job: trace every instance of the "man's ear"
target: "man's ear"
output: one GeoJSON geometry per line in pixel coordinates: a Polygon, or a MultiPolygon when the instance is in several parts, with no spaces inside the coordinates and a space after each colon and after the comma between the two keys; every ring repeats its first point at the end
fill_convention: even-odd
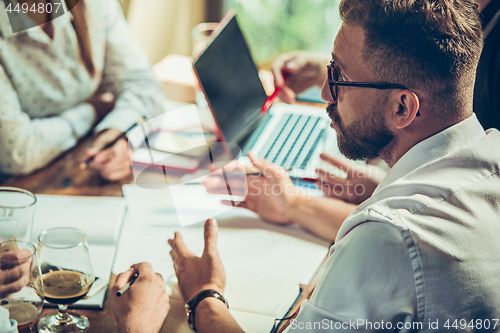
{"type": "Polygon", "coordinates": [[[402,129],[408,126],[412,123],[415,118],[420,116],[419,110],[420,106],[420,102],[418,96],[414,92],[407,90],[402,90],[396,94],[397,111],[395,107],[393,114],[393,122],[396,129],[402,129]]]}

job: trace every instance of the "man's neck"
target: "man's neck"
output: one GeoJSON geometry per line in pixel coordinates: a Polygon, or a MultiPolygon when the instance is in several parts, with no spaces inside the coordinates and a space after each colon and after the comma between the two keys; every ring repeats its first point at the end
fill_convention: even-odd
{"type": "Polygon", "coordinates": [[[490,0],[477,0],[477,2],[479,5],[479,11],[482,12],[487,5],[492,1],[490,0]]]}
{"type": "MultiPolygon", "coordinates": [[[[467,114],[460,118],[443,125],[431,127],[432,126],[421,126],[415,129],[411,132],[404,133],[394,139],[395,141],[392,147],[388,147],[388,150],[381,152],[381,157],[387,164],[391,168],[397,161],[413,147],[419,143],[440,132],[452,126],[457,124],[471,116],[471,114],[467,114]]],[[[432,121],[436,124],[439,124],[439,121],[432,121]]]]}

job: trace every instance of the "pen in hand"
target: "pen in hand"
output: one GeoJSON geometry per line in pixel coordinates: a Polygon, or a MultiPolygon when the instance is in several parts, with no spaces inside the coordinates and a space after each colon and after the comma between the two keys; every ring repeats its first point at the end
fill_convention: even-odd
{"type": "Polygon", "coordinates": [[[117,297],[121,297],[131,286],[136,280],[140,274],[136,273],[134,275],[124,287],[119,290],[116,294],[117,297]]]}
{"type": "Polygon", "coordinates": [[[120,139],[124,137],[133,129],[137,126],[141,124],[145,121],[145,117],[141,117],[136,123],[132,125],[126,130],[113,140],[105,145],[101,148],[100,148],[96,154],[91,156],[79,165],[80,170],[85,170],[88,166],[94,159],[99,153],[107,149],[108,149],[117,143],[120,139]]]}
{"type": "Polygon", "coordinates": [[[261,114],[266,114],[269,109],[272,105],[274,100],[278,95],[286,84],[287,81],[290,74],[286,72],[282,72],[282,73],[284,80],[284,84],[281,86],[275,87],[275,89],[271,95],[267,98],[262,108],[261,109],[261,114]]]}

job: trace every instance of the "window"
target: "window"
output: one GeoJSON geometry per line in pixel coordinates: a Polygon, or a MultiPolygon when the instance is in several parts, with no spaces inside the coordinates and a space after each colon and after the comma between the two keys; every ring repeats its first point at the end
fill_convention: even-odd
{"type": "Polygon", "coordinates": [[[304,50],[331,53],[333,41],[341,23],[338,11],[339,0],[226,0],[225,5],[226,10],[232,9],[236,10],[239,23],[251,50],[255,62],[260,65],[266,64],[279,54],[295,50],[304,50]]]}

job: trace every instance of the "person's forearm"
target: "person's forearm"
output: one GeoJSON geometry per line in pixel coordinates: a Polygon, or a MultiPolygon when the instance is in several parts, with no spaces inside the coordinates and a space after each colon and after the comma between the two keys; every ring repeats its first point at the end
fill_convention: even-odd
{"type": "Polygon", "coordinates": [[[220,332],[221,333],[237,333],[244,332],[229,312],[227,305],[217,299],[211,297],[205,299],[199,303],[195,310],[195,325],[197,332],[204,333],[220,332]]]}
{"type": "Polygon", "coordinates": [[[289,210],[289,217],[292,222],[297,224],[319,236],[328,240],[334,241],[338,230],[343,222],[354,209],[357,205],[352,204],[336,199],[324,197],[316,197],[300,194],[298,198],[289,210]]]}

